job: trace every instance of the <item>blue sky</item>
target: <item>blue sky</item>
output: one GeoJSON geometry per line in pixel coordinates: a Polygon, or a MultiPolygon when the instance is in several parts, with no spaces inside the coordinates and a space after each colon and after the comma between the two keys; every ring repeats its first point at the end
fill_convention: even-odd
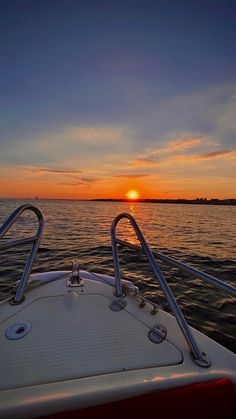
{"type": "Polygon", "coordinates": [[[43,193],[43,188],[47,188],[49,197],[82,197],[112,196],[112,186],[116,181],[119,192],[128,187],[140,188],[141,196],[189,196],[193,194],[236,196],[235,169],[236,93],[236,1],[169,1],[79,1],[66,0],[14,1],[1,1],[0,26],[0,54],[1,58],[0,79],[0,180],[10,180],[9,189],[0,188],[0,196],[18,195],[25,196],[26,190],[43,193]]]}

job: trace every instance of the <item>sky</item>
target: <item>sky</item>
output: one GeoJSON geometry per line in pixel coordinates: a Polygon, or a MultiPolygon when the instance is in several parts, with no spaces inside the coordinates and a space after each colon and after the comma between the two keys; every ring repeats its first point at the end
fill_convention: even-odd
{"type": "Polygon", "coordinates": [[[82,199],[105,198],[123,198],[129,189],[139,190],[140,198],[236,198],[236,1],[223,0],[109,0],[46,0],[0,0],[0,197],[28,197],[82,199]]]}

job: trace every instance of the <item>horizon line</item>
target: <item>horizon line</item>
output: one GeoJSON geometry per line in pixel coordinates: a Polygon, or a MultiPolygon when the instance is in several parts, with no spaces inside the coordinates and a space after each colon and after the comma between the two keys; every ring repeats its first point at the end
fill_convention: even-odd
{"type": "Polygon", "coordinates": [[[88,199],[76,198],[55,198],[41,197],[43,198],[37,197],[38,198],[32,197],[0,197],[0,200],[30,200],[34,201],[47,200],[58,200],[79,201],[96,202],[100,201],[109,202],[139,202],[143,203],[154,202],[181,202],[195,202],[199,203],[220,202],[225,202],[236,201],[236,198],[230,197],[232,198],[216,198],[218,197],[210,198],[205,198],[201,197],[193,198],[138,198],[134,199],[126,198],[92,198],[88,199]]]}

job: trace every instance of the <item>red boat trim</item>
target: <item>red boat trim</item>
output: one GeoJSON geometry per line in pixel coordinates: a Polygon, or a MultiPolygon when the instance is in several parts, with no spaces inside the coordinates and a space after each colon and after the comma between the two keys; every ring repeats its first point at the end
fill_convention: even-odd
{"type": "Polygon", "coordinates": [[[154,414],[156,419],[162,415],[162,418],[201,419],[236,419],[236,396],[233,383],[229,379],[223,378],[211,381],[197,383],[190,385],[161,391],[128,399],[118,401],[80,410],[64,412],[48,416],[46,418],[56,419],[77,418],[81,419],[102,418],[116,419],[135,415],[139,417],[142,415],[154,414]]]}

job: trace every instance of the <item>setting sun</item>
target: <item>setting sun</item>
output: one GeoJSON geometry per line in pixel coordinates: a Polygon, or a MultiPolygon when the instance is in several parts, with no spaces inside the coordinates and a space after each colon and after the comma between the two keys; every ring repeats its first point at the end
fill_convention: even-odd
{"type": "Polygon", "coordinates": [[[140,195],[138,191],[134,190],[129,190],[126,195],[127,198],[130,199],[138,199],[140,195]]]}

